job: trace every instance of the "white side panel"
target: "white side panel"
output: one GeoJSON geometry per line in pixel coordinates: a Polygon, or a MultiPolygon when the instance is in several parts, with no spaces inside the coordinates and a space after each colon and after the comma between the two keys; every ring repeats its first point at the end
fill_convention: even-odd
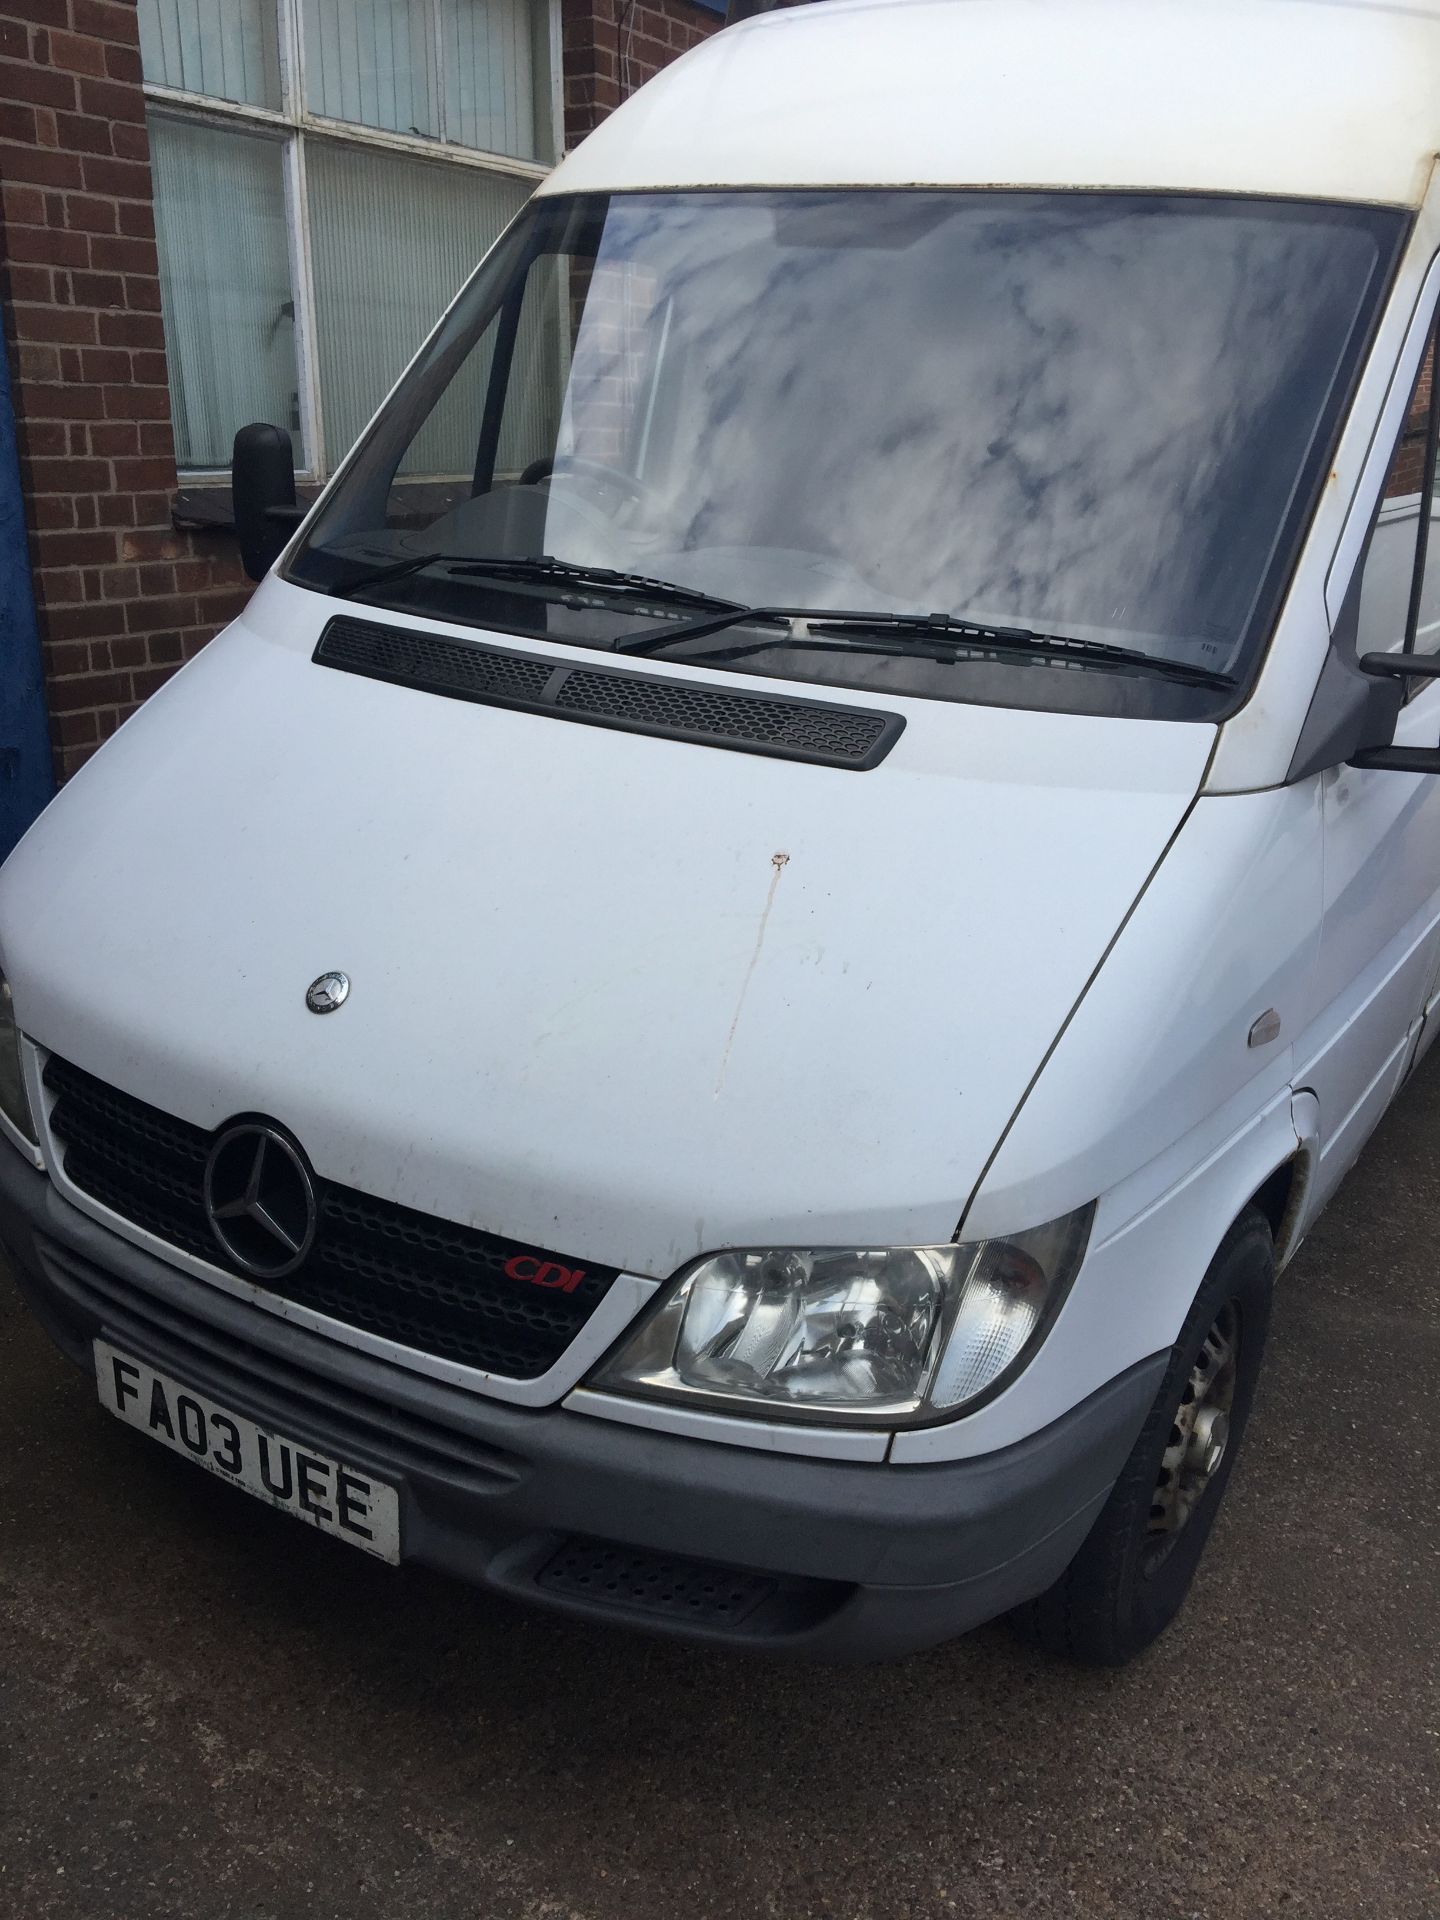
{"type": "Polygon", "coordinates": [[[1334,1191],[1398,1091],[1418,1029],[1420,1006],[1434,961],[1437,940],[1432,908],[1425,917],[1409,926],[1323,1009],[1296,1049],[1295,1084],[1316,1092],[1321,1116],[1321,1156],[1307,1199],[1306,1220],[1312,1220],[1334,1191]]]}
{"type": "Polygon", "coordinates": [[[1320,1157],[1307,1198],[1307,1221],[1313,1220],[1334,1193],[1398,1092],[1415,1037],[1414,1026],[1404,1029],[1375,1068],[1373,1074],[1339,1124],[1324,1136],[1320,1157]]]}
{"type": "MultiPolygon", "coordinates": [[[[1440,961],[1440,781],[1428,776],[1341,767],[1321,777],[1325,826],[1325,915],[1309,1017],[1295,1047],[1295,1084],[1312,1089],[1319,1099],[1322,1155],[1310,1198],[1312,1210],[1324,1204],[1396,1092],[1440,961]]],[[[1433,744],[1440,735],[1440,685],[1430,684],[1403,710],[1395,737],[1403,744],[1433,744]]]]}

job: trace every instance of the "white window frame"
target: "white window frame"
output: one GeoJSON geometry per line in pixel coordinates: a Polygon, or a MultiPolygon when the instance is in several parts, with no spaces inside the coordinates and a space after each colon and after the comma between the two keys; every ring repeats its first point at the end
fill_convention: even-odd
{"type": "MultiPolygon", "coordinates": [[[[166,116],[219,127],[242,128],[270,136],[282,145],[302,454],[296,478],[316,485],[328,477],[316,336],[309,197],[306,184],[306,145],[314,140],[388,152],[441,164],[503,174],[538,183],[552,170],[554,161],[531,161],[459,145],[444,138],[445,94],[438,65],[440,37],[436,32],[436,98],[443,132],[436,138],[396,133],[312,113],[306,101],[304,42],[300,0],[272,0],[278,11],[278,46],[281,107],[276,110],[144,81],[146,103],[166,116]]],[[[557,161],[563,151],[563,81],[560,0],[545,0],[548,85],[546,92],[551,149],[557,161]]],[[[229,468],[182,468],[182,483],[199,486],[229,482],[229,468]]]]}

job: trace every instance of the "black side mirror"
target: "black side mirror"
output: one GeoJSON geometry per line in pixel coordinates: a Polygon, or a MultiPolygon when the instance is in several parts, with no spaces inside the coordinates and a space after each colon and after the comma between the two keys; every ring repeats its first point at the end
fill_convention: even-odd
{"type": "MultiPolygon", "coordinates": [[[[1350,756],[1349,764],[1361,768],[1384,769],[1416,773],[1440,774],[1440,747],[1432,748],[1386,746],[1362,750],[1350,756]]],[[[1393,678],[1405,682],[1414,679],[1440,679],[1440,656],[1402,653],[1367,653],[1359,658],[1358,665],[1363,673],[1381,680],[1393,678]]]]}
{"type": "Polygon", "coordinates": [[[296,502],[293,449],[289,433],[269,424],[252,424],[241,429],[234,438],[232,457],[232,500],[234,521],[246,575],[260,581],[281,552],[303,514],[296,502]]]}

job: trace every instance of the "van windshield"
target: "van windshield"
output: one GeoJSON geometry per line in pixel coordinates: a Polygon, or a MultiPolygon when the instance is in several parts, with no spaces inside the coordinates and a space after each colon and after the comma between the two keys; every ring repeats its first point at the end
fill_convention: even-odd
{"type": "Polygon", "coordinates": [[[757,674],[943,698],[1085,711],[1206,718],[1234,700],[1263,647],[1406,225],[1402,215],[1372,208],[1115,193],[854,190],[664,192],[535,199],[464,289],[334,484],[287,574],[299,584],[432,617],[601,649],[643,634],[646,651],[757,674]],[[1080,643],[1070,652],[994,637],[927,651],[850,628],[817,645],[802,621],[683,636],[711,600],[751,608],[936,616],[1080,643]],[[1103,657],[1104,647],[1146,655],[1154,672],[1103,657]],[[464,565],[546,557],[564,567],[464,565]],[[650,582],[606,583],[602,569],[650,582]]]}

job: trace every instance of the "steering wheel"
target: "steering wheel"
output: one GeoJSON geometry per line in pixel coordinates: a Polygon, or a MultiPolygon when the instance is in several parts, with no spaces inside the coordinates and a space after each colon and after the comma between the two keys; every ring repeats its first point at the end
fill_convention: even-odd
{"type": "MultiPolygon", "coordinates": [[[[582,475],[617,486],[634,499],[643,499],[651,489],[635,476],[600,461],[576,456],[568,456],[558,463],[564,471],[582,475]]],[[[520,486],[537,485],[554,477],[557,461],[555,456],[544,456],[531,462],[518,477],[520,486]]]]}

